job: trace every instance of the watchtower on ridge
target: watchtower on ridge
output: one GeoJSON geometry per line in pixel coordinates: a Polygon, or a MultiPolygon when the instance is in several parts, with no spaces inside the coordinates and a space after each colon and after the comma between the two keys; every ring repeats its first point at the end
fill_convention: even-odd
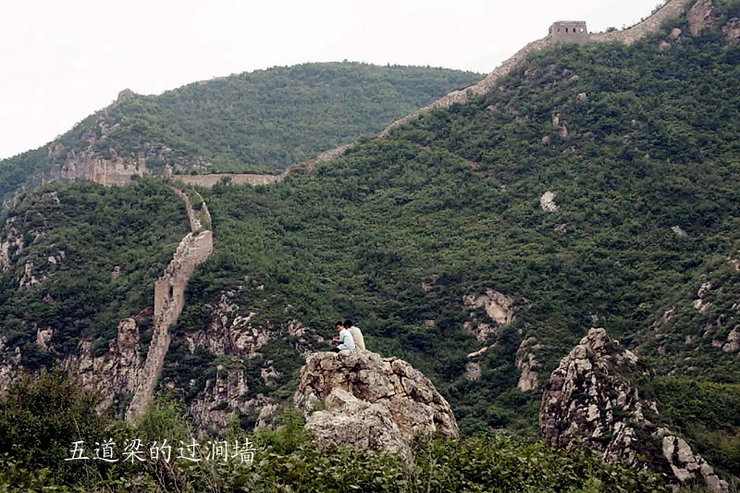
{"type": "Polygon", "coordinates": [[[589,37],[586,22],[582,21],[559,21],[552,24],[550,28],[549,34],[553,41],[558,42],[572,42],[582,44],[589,41],[589,37]]]}

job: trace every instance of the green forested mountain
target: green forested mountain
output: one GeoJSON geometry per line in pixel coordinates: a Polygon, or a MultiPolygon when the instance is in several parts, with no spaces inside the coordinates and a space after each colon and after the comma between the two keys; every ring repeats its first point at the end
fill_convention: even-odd
{"type": "Polygon", "coordinates": [[[123,91],[115,103],[83,120],[71,130],[44,147],[0,162],[0,198],[5,198],[42,173],[53,178],[70,159],[74,161],[87,151],[96,158],[136,162],[144,156],[149,170],[155,174],[162,173],[167,165],[179,171],[201,170],[222,171],[247,170],[281,170],[364,135],[376,133],[391,122],[429,103],[455,89],[465,87],[482,77],[477,74],[439,68],[395,66],[382,67],[367,64],[345,63],[313,63],[289,67],[277,67],[194,83],[159,95],[145,96],[123,91]]]}
{"type": "Polygon", "coordinates": [[[143,179],[126,188],[105,188],[92,183],[62,184],[29,196],[10,212],[7,222],[9,235],[4,237],[12,263],[0,265],[0,315],[3,335],[10,345],[20,347],[27,367],[34,368],[50,364],[55,357],[75,351],[80,340],[93,341],[95,352],[107,350],[109,341],[116,336],[116,327],[123,318],[135,316],[142,322],[145,334],[150,321],[155,280],[169,263],[179,242],[188,231],[186,214],[181,201],[164,183],[150,179],[143,179]],[[58,332],[59,353],[55,355],[39,349],[35,343],[37,330],[53,326],[58,332]]]}
{"type": "MultiPolygon", "coordinates": [[[[232,285],[220,273],[251,277],[294,309],[291,315],[314,327],[325,327],[342,314],[356,314],[378,349],[403,356],[434,376],[458,403],[457,412],[474,427],[506,425],[516,414],[507,403],[499,408],[488,403],[510,398],[524,406],[527,397],[508,390],[515,384],[514,353],[521,340],[534,335],[543,346],[539,357],[546,373],[593,324],[602,326],[668,373],[675,369],[706,379],[735,383],[740,375],[737,359],[712,346],[697,318],[716,321],[713,338],[724,339],[738,322],[729,301],[737,296],[737,268],[728,258],[737,259],[740,192],[737,130],[740,119],[738,47],[724,45],[720,34],[705,34],[659,52],[655,37],[629,47],[618,45],[570,45],[540,53],[502,84],[502,89],[469,104],[430,114],[395,131],[388,139],[362,141],[341,158],[272,188],[217,187],[205,193],[213,214],[218,251],[191,282],[189,306],[196,307],[232,285]],[[485,292],[488,287],[512,295],[517,301],[515,319],[485,359],[486,377],[472,384],[464,379],[465,355],[481,346],[461,328],[470,317],[462,305],[465,294],[485,292]],[[717,277],[717,304],[701,314],[690,304],[707,278],[717,277]],[[660,338],[664,349],[659,352],[654,325],[672,305],[692,316],[675,317],[660,338]],[[546,213],[538,203],[545,191],[553,191],[559,210],[546,213]],[[674,362],[689,357],[692,369],[674,362]],[[692,333],[694,343],[683,342],[692,333]]],[[[240,304],[271,320],[263,293],[244,294],[240,304]]],[[[185,322],[185,329],[194,330],[198,322],[185,322]]]]}
{"type": "MultiPolygon", "coordinates": [[[[181,389],[178,395],[187,401],[204,396],[207,379],[230,367],[240,369],[249,385],[245,399],[291,399],[302,360],[296,338],[286,327],[297,321],[307,329],[312,350],[327,349],[334,321],[351,316],[363,328],[369,349],[403,358],[427,375],[451,404],[464,435],[504,429],[536,438],[537,414],[546,376],[591,327],[602,327],[650,364],[652,375],[640,379],[641,391],[659,401],[664,425],[676,428],[727,477],[740,475],[740,361],[730,335],[739,328],[740,285],[740,45],[728,43],[722,29],[728,19],[740,17],[738,2],[721,2],[714,28],[691,37],[685,18],[628,47],[620,44],[563,45],[534,54],[491,92],[470,103],[432,112],[394,130],[387,139],[363,138],[339,158],[265,188],[224,184],[200,191],[211,212],[216,253],[190,278],[185,309],[173,333],[161,386],[181,389]],[[240,316],[269,338],[251,358],[191,349],[187,336],[219,321],[221,305],[229,305],[228,321],[240,316]],[[468,300],[492,289],[513,299],[513,321],[499,326],[468,300]],[[540,379],[535,391],[518,390],[517,352],[530,337],[540,379]],[[467,374],[468,354],[489,347],[476,361],[482,371],[476,380],[467,374]],[[480,341],[470,334],[494,326],[480,341]],[[544,193],[551,192],[554,206],[543,206],[544,193]],[[259,377],[268,367],[276,376],[270,380],[259,377]]],[[[119,190],[80,184],[50,187],[21,201],[15,216],[46,218],[45,234],[8,260],[13,267],[2,274],[3,317],[0,332],[14,345],[31,344],[37,327],[60,323],[45,311],[34,311],[51,289],[55,273],[29,289],[17,289],[31,255],[43,258],[56,248],[53,233],[86,229],[89,216],[51,216],[51,211],[97,192],[94,200],[113,209],[136,206],[143,187],[158,188],[150,180],[119,190]],[[61,204],[44,203],[43,197],[56,190],[61,204]]],[[[90,314],[88,333],[61,332],[57,344],[70,348],[80,337],[111,338],[113,318],[90,314]]],[[[77,276],[95,278],[109,272],[113,260],[99,263],[78,259],[77,276]]],[[[88,260],[110,248],[111,238],[91,234],[85,245],[88,260]]],[[[157,103],[172,109],[188,100],[184,94],[211,86],[183,88],[182,96],[166,95],[157,103]]],[[[97,315],[124,306],[111,297],[90,308],[97,315]]],[[[205,138],[193,155],[204,156],[225,144],[205,138]]],[[[136,96],[119,108],[141,108],[155,100],[136,96]]],[[[239,416],[245,429],[256,423],[256,412],[239,416]]],[[[120,240],[121,255],[140,246],[120,240]]],[[[176,135],[179,127],[167,127],[159,135],[176,135]]],[[[115,142],[138,150],[136,140],[115,142]]],[[[247,156],[244,146],[228,156],[247,156]]],[[[234,84],[239,77],[217,83],[234,84]]]]}
{"type": "MultiPolygon", "coordinates": [[[[202,323],[200,306],[233,285],[221,273],[254,279],[265,291],[240,291],[236,303],[268,322],[296,318],[329,336],[332,321],[350,314],[360,321],[375,349],[404,358],[425,372],[450,400],[465,433],[501,427],[529,427],[535,424],[540,395],[517,391],[516,351],[523,340],[533,336],[541,346],[535,353],[546,376],[591,326],[600,326],[652,363],[661,375],[678,373],[708,381],[737,384],[740,378],[738,355],[724,352],[711,341],[725,341],[738,322],[736,307],[740,274],[730,259],[738,259],[740,203],[740,98],[739,47],[726,45],[719,32],[683,38],[666,52],[657,48],[670,30],[633,45],[570,45],[536,54],[494,92],[472,103],[429,114],[395,131],[388,139],[361,141],[342,158],[271,188],[217,187],[206,193],[214,218],[217,252],[191,282],[188,315],[180,323],[186,333],[202,323]],[[482,376],[477,382],[466,379],[467,355],[482,346],[462,328],[472,318],[462,299],[491,288],[515,298],[515,321],[487,342],[493,345],[481,362],[482,376]],[[701,313],[691,305],[701,285],[711,279],[715,288],[706,296],[713,306],[701,313]],[[545,212],[538,201],[546,191],[554,192],[558,211],[545,212]],[[660,325],[665,312],[674,306],[677,314],[668,325],[660,325]]],[[[719,427],[735,437],[740,425],[737,415],[719,427]]],[[[735,455],[736,442],[725,442],[725,452],[735,455]]],[[[737,393],[736,386],[714,391],[737,393]]]]}

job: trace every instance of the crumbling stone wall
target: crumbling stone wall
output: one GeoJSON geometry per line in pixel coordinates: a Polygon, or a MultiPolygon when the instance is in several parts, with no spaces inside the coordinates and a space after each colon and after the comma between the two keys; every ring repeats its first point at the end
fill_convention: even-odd
{"type": "Polygon", "coordinates": [[[130,183],[134,176],[140,177],[147,173],[145,160],[141,157],[136,163],[113,162],[102,160],[98,160],[93,164],[92,173],[92,181],[107,186],[123,186],[130,183]]]}
{"type": "Polygon", "coordinates": [[[131,182],[133,176],[142,176],[147,173],[146,160],[141,154],[135,162],[119,158],[112,160],[105,160],[96,155],[91,150],[79,153],[71,152],[59,173],[60,178],[67,180],[84,179],[106,186],[123,186],[131,182]]]}
{"type": "MultiPolygon", "coordinates": [[[[161,278],[155,282],[154,317],[154,329],[145,364],[136,381],[132,400],[127,411],[127,420],[132,421],[142,414],[153,396],[160,377],[171,339],[168,328],[176,322],[184,307],[186,286],[196,267],[207,259],[213,251],[212,231],[208,230],[200,231],[202,226],[196,212],[191,206],[187,196],[181,192],[179,194],[186,204],[192,232],[187,234],[180,243],[174,256],[161,278]]],[[[201,208],[209,215],[204,203],[201,208]]]]}
{"type": "Polygon", "coordinates": [[[232,184],[241,185],[241,184],[260,185],[267,185],[282,181],[285,174],[272,175],[268,174],[228,173],[215,173],[204,175],[179,175],[173,176],[173,180],[180,181],[187,185],[195,185],[207,188],[211,188],[225,178],[228,178],[232,184]]]}
{"type": "Polygon", "coordinates": [[[628,29],[620,31],[615,31],[589,34],[589,40],[596,42],[612,42],[616,41],[628,45],[633,43],[660,29],[663,23],[670,19],[678,17],[685,12],[687,5],[687,0],[671,0],[663,6],[660,10],[643,21],[628,29]]]}

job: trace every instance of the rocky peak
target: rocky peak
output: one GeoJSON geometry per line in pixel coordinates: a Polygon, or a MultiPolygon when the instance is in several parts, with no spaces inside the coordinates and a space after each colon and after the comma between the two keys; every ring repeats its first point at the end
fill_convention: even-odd
{"type": "Polygon", "coordinates": [[[382,358],[379,354],[368,351],[356,350],[350,351],[314,353],[308,357],[306,364],[301,370],[300,386],[293,399],[297,406],[304,409],[308,415],[306,428],[315,434],[319,443],[342,443],[363,448],[377,448],[400,453],[410,458],[410,447],[415,435],[438,433],[446,437],[457,437],[459,433],[455,418],[447,401],[442,397],[428,378],[405,361],[395,358],[382,358]],[[324,410],[315,411],[319,400],[323,400],[324,410]]]}
{"type": "Polygon", "coordinates": [[[609,337],[603,328],[592,328],[589,332],[560,363],[550,377],[549,388],[544,392],[540,412],[540,428],[546,440],[552,445],[565,446],[578,437],[583,439],[585,444],[598,451],[607,462],[642,468],[651,467],[661,472],[670,483],[679,484],[694,478],[702,478],[709,491],[727,492],[728,484],[718,478],[709,464],[697,454],[693,453],[687,443],[669,430],[657,428],[653,423],[658,416],[657,402],[641,397],[639,391],[629,379],[629,375],[648,373],[636,356],[609,337]]]}

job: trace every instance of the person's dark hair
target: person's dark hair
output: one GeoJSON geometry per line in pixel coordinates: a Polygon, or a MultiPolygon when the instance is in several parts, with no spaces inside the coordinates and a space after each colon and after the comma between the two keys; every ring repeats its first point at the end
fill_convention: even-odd
{"type": "Polygon", "coordinates": [[[353,326],[354,325],[351,319],[348,319],[344,321],[344,327],[349,328],[353,326]]]}
{"type": "Polygon", "coordinates": [[[340,326],[344,326],[343,322],[339,321],[334,324],[334,327],[340,326]]]}

